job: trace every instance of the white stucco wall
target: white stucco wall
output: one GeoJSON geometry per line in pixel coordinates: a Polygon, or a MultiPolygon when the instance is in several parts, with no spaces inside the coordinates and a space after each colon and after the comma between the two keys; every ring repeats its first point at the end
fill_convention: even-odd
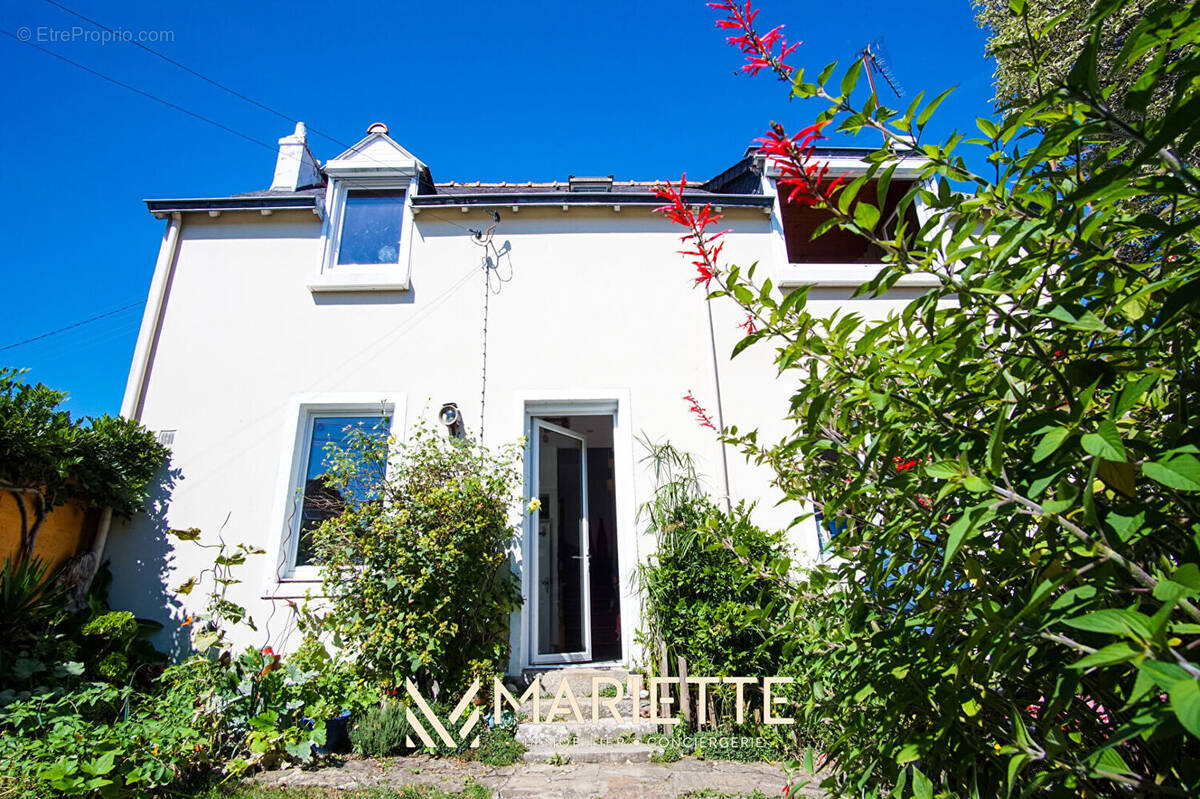
{"type": "MultiPolygon", "coordinates": [[[[404,424],[433,419],[442,402],[458,402],[470,433],[478,431],[484,278],[478,248],[459,224],[479,221],[456,210],[421,211],[413,228],[410,292],[313,294],[307,287],[322,261],[322,226],[312,212],[186,214],[142,405],[141,421],[153,430],[175,430],[172,465],[179,475],[168,506],[113,530],[108,551],[114,573],[112,603],[160,620],[182,641],[180,620],[205,597],[174,598],[168,589],[209,566],[213,552],[185,544],[173,549],[164,528],[200,528],[205,541],[247,542],[270,550],[283,534],[277,493],[281,464],[292,457],[296,397],[321,393],[403,395],[405,407],[395,409],[404,424]]],[[[621,399],[620,436],[648,435],[694,453],[715,494],[720,490],[719,448],[714,435],[693,420],[681,396],[690,390],[712,411],[716,405],[703,292],[692,285],[692,269],[678,253],[680,231],[647,208],[525,209],[505,214],[494,241],[507,252],[499,272],[509,280],[490,298],[485,441],[498,444],[520,438],[525,400],[592,397],[621,399]]],[[[787,405],[788,381],[776,378],[768,347],[754,347],[731,362],[725,357],[740,336],[741,314],[725,300],[715,310],[726,424],[761,428],[767,441],[777,437],[787,405]]],[[[635,557],[646,557],[654,542],[632,524],[632,509],[649,499],[653,483],[635,450],[624,464],[618,454],[616,479],[626,511],[619,510],[623,629],[629,658],[640,613],[631,580],[635,557]]],[[[285,648],[294,625],[287,599],[319,585],[276,585],[269,569],[255,563],[243,569],[229,596],[250,609],[260,631],[242,633],[244,644],[285,648]]],[[[758,261],[763,274],[782,267],[777,229],[762,209],[726,209],[726,258],[741,265],[758,261]]],[[[782,528],[802,509],[777,505],[767,474],[729,451],[732,498],[757,500],[760,523],[782,528]]],[[[911,295],[849,302],[847,290],[813,291],[817,308],[849,307],[875,317],[895,308],[911,295]]],[[[816,529],[810,522],[792,531],[797,548],[809,558],[816,554],[816,529]]],[[[522,666],[524,636],[514,632],[514,665],[522,666]]]]}

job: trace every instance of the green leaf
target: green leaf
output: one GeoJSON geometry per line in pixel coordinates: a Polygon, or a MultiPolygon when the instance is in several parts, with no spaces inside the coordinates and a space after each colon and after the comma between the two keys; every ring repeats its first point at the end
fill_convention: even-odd
{"type": "Polygon", "coordinates": [[[855,222],[867,231],[873,231],[879,220],[880,214],[879,209],[869,203],[860,201],[854,207],[854,218],[855,222]]]}
{"type": "Polygon", "coordinates": [[[980,494],[985,493],[991,490],[991,484],[982,478],[976,475],[970,475],[963,479],[963,486],[969,491],[976,494],[980,494]]]}
{"type": "Polygon", "coordinates": [[[928,121],[941,103],[955,88],[952,87],[945,90],[935,97],[921,112],[915,121],[918,128],[923,127],[928,121]]]}
{"type": "Polygon", "coordinates": [[[906,763],[911,763],[920,759],[920,747],[912,743],[908,743],[900,747],[900,751],[896,753],[896,763],[903,765],[906,763]]]}
{"type": "Polygon", "coordinates": [[[1150,638],[1150,630],[1145,616],[1135,611],[1125,609],[1107,608],[1090,612],[1080,617],[1064,620],[1065,624],[1074,628],[1092,632],[1106,633],[1116,635],[1131,635],[1142,638],[1150,638]]]}
{"type": "Polygon", "coordinates": [[[1126,454],[1119,434],[1114,423],[1109,420],[1104,420],[1099,425],[1096,432],[1084,434],[1081,438],[1081,443],[1084,449],[1093,456],[1111,461],[1122,462],[1126,461],[1126,454]]]}
{"type": "Polygon", "coordinates": [[[847,96],[851,94],[857,83],[862,67],[862,59],[856,59],[847,70],[842,80],[840,89],[842,96],[847,96]]]}
{"type": "Polygon", "coordinates": [[[1153,596],[1159,601],[1172,604],[1180,600],[1196,593],[1186,586],[1168,579],[1164,579],[1159,581],[1153,589],[1153,596]]]}
{"type": "Polygon", "coordinates": [[[1097,469],[1097,475],[1108,487],[1128,497],[1134,497],[1136,479],[1134,467],[1126,461],[1116,462],[1109,460],[1100,460],[1097,469]]]}
{"type": "Polygon", "coordinates": [[[20,680],[26,680],[30,678],[35,674],[46,671],[45,665],[37,659],[20,657],[16,659],[11,667],[13,675],[20,680]]]}
{"type": "Polygon", "coordinates": [[[1142,467],[1143,474],[1153,480],[1170,488],[1186,491],[1200,491],[1200,461],[1191,455],[1183,454],[1164,461],[1146,462],[1142,467]]]}
{"type": "Polygon", "coordinates": [[[922,773],[918,767],[912,767],[913,779],[913,794],[916,799],[932,799],[933,795],[933,788],[931,780],[922,773]]]}
{"type": "Polygon", "coordinates": [[[1142,654],[1142,650],[1126,642],[1120,642],[1106,646],[1093,653],[1087,655],[1069,666],[1074,669],[1084,670],[1102,666],[1106,666],[1131,661],[1142,654]]]}
{"type": "Polygon", "coordinates": [[[961,476],[962,472],[961,465],[956,461],[952,461],[946,460],[924,465],[924,470],[928,476],[938,479],[953,479],[961,476]]]}
{"type": "Polygon", "coordinates": [[[1190,679],[1177,681],[1169,690],[1170,707],[1180,722],[1193,736],[1200,737],[1200,681],[1190,679]]]}
{"type": "Polygon", "coordinates": [[[1125,774],[1132,773],[1131,769],[1115,748],[1113,744],[1101,750],[1098,755],[1094,758],[1093,763],[1096,767],[1108,773],[1119,774],[1125,774]]]}
{"type": "Polygon", "coordinates": [[[1021,772],[1032,759],[1031,755],[1021,752],[1012,756],[1009,760],[1006,775],[1006,795],[1011,795],[1016,783],[1017,778],[1021,772]]]}
{"type": "Polygon", "coordinates": [[[1033,453],[1032,459],[1034,463],[1040,462],[1048,457],[1058,449],[1070,434],[1070,430],[1060,427],[1056,427],[1045,433],[1036,446],[1033,453]]]}
{"type": "Polygon", "coordinates": [[[1177,568],[1172,575],[1171,579],[1176,582],[1185,586],[1191,591],[1200,592],[1200,565],[1193,562],[1189,562],[1181,565],[1177,568]]]}
{"type": "Polygon", "coordinates": [[[961,515],[951,524],[948,530],[948,535],[942,568],[944,573],[968,534],[973,529],[972,514],[968,512],[961,515]]]}

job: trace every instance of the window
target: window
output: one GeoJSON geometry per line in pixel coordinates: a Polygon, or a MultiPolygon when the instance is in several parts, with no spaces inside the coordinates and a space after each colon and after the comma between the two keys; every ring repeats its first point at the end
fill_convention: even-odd
{"type": "MultiPolygon", "coordinates": [[[[389,419],[382,415],[323,414],[309,416],[305,455],[301,466],[300,483],[296,488],[300,495],[299,523],[292,528],[296,535],[294,567],[313,566],[311,533],[325,521],[340,515],[346,506],[346,500],[336,488],[326,485],[324,478],[331,465],[329,448],[333,447],[347,449],[356,431],[385,439],[388,434],[389,419]]],[[[350,494],[360,500],[369,496],[370,486],[365,482],[361,485],[352,486],[350,494]]]]}
{"type": "Polygon", "coordinates": [[[399,263],[401,234],[404,215],[405,192],[401,191],[348,191],[343,207],[337,258],[337,265],[382,265],[399,263]]]}
{"type": "MultiPolygon", "coordinates": [[[[792,187],[782,183],[778,188],[781,205],[782,224],[788,262],[794,264],[874,264],[883,262],[883,252],[866,239],[836,226],[828,229],[814,240],[813,233],[830,218],[829,212],[798,202],[787,202],[792,187]]],[[[898,179],[891,182],[881,210],[881,232],[885,235],[894,235],[899,202],[911,187],[910,183],[898,179]]],[[[876,205],[878,200],[877,181],[868,181],[857,196],[860,202],[876,205]]],[[[908,232],[920,227],[914,206],[909,206],[905,214],[908,232]]]]}
{"type": "Polygon", "coordinates": [[[814,520],[817,527],[818,545],[819,551],[824,551],[834,538],[848,527],[848,522],[843,519],[826,519],[822,508],[818,505],[814,511],[814,520]]]}

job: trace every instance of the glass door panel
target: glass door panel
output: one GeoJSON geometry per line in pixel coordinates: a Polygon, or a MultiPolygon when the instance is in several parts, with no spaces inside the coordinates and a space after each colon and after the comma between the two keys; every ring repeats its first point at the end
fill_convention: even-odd
{"type": "Polygon", "coordinates": [[[533,561],[534,590],[534,661],[540,663],[583,661],[591,659],[587,486],[586,463],[586,440],[582,435],[540,419],[533,419],[533,496],[540,500],[541,506],[533,515],[535,550],[533,561]]]}

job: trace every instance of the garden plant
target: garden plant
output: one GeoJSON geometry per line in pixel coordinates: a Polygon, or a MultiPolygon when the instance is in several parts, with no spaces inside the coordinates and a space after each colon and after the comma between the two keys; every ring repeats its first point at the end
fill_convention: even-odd
{"type": "Polygon", "coordinates": [[[858,295],[882,295],[907,275],[932,276],[937,284],[883,319],[814,310],[805,288],[780,294],[762,270],[724,262],[718,213],[689,205],[675,184],[663,187],[664,213],[683,226],[700,288],[741,305],[750,331],[736,347],[772,346],[780,376],[795,387],[786,411],[791,431],[777,442],[731,426],[721,434],[754,461],[771,466],[786,497],[820,511],[832,537],[827,564],[796,580],[781,563],[745,559],[791,592],[791,613],[777,631],[810,691],[801,712],[825,729],[823,756],[835,796],[1195,796],[1200,790],[1200,518],[1199,379],[1200,263],[1197,233],[1200,172],[1189,157],[1199,141],[1200,9],[1194,3],[1099,1],[1083,19],[1078,56],[1066,70],[1047,69],[1045,42],[1062,18],[1040,19],[1020,0],[1008,4],[1031,91],[943,141],[929,140],[926,129],[945,93],[894,109],[860,85],[863,63],[802,70],[802,51],[777,28],[760,28],[754,8],[729,1],[712,3],[749,73],[769,73],[802,109],[813,105],[812,124],[794,132],[772,123],[760,143],[786,202],[817,208],[827,217],[815,235],[837,227],[870,239],[887,261],[858,295]],[[836,176],[813,152],[817,140],[834,131],[870,142],[865,175],[836,176]],[[920,180],[905,189],[896,214],[880,212],[901,162],[919,165],[920,180]]]}

